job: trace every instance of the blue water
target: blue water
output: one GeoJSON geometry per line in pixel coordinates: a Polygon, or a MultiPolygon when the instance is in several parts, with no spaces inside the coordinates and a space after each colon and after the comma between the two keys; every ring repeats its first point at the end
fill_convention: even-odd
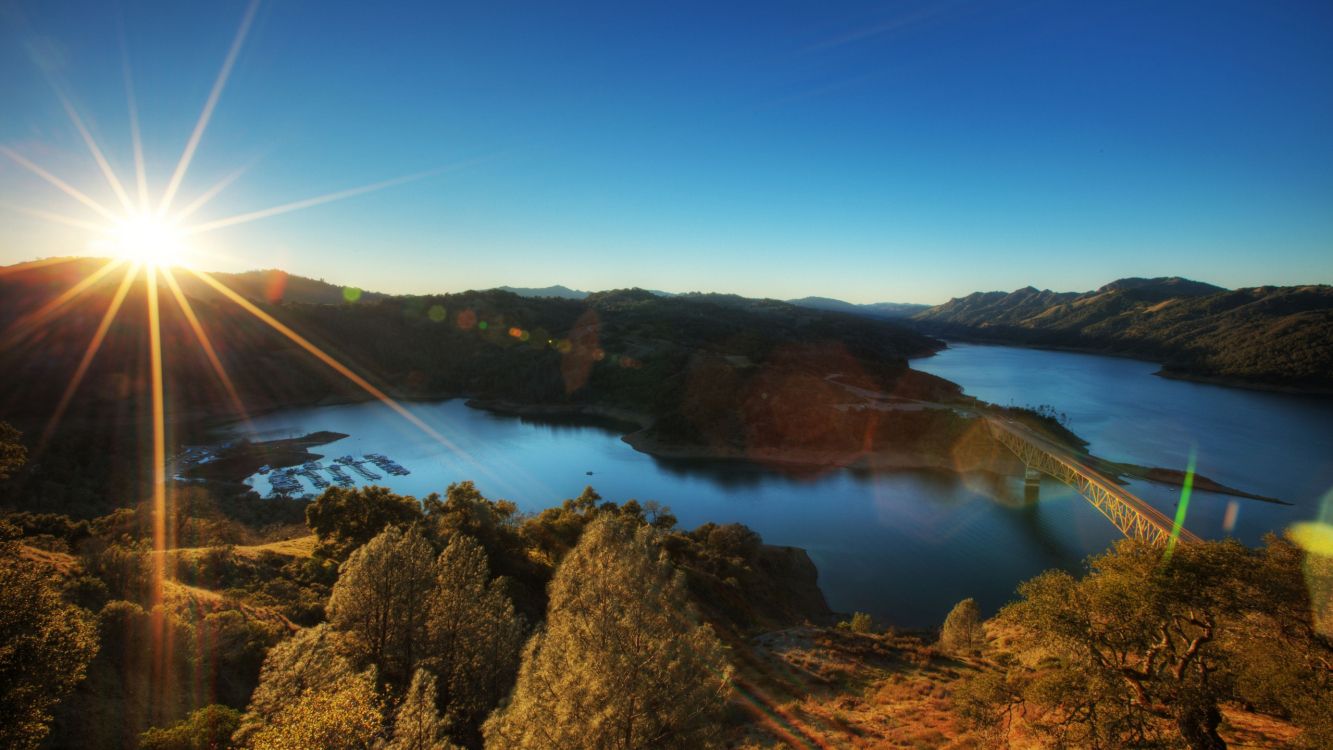
{"type": "MultiPolygon", "coordinates": [[[[1258,544],[1266,532],[1281,530],[1294,521],[1312,519],[1333,484],[1333,399],[1253,391],[1155,377],[1157,365],[1129,359],[996,346],[954,344],[940,355],[913,361],[913,367],[957,382],[972,396],[1004,405],[1051,405],[1067,415],[1069,428],[1090,442],[1092,453],[1113,460],[1184,470],[1193,451],[1197,472],[1228,486],[1292,503],[1291,508],[1207,493],[1195,493],[1188,508],[1187,527],[1205,537],[1233,535],[1247,543],[1258,544]],[[1235,524],[1226,524],[1227,507],[1234,504],[1235,524]]],[[[1174,516],[1179,489],[1140,481],[1131,483],[1128,489],[1174,516]]]]}
{"type": "MultiPolygon", "coordinates": [[[[418,497],[444,490],[450,482],[471,478],[488,497],[511,499],[531,513],[576,495],[590,484],[607,500],[656,500],[670,506],[685,528],[709,521],[745,523],[771,543],[805,547],[818,568],[820,584],[835,611],[868,611],[883,621],[909,627],[938,624],[954,602],[971,595],[990,613],[1010,599],[1016,583],[1054,566],[1076,569],[1085,555],[1102,550],[1118,536],[1113,527],[1083,500],[1059,483],[1044,482],[1038,504],[1022,503],[1021,481],[917,471],[871,474],[837,470],[794,477],[735,463],[662,461],[635,451],[607,429],[526,421],[473,410],[457,401],[409,404],[411,410],[448,439],[442,444],[377,403],[278,411],[253,420],[261,436],[270,438],[330,429],[351,436],[318,450],[329,458],[382,452],[413,472],[404,478],[386,475],[379,483],[418,497]]],[[[1234,534],[1247,541],[1315,515],[1320,497],[1333,483],[1328,426],[1333,424],[1331,402],[1168,381],[1152,376],[1154,366],[1129,360],[1009,348],[959,345],[913,366],[956,381],[974,396],[1001,403],[1053,405],[1069,414],[1070,425],[1107,458],[1183,468],[1191,446],[1197,446],[1199,470],[1218,481],[1295,502],[1289,507],[1238,500],[1234,534]]],[[[1223,536],[1228,499],[1197,492],[1189,510],[1188,527],[1206,536],[1223,536]]],[[[1175,490],[1141,482],[1131,489],[1174,514],[1175,490]]],[[[264,477],[249,480],[261,493],[268,490],[264,477]]]]}

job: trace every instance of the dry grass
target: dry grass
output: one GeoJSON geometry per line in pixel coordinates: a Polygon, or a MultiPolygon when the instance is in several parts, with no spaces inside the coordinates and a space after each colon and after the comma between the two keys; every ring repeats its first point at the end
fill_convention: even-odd
{"type": "Polygon", "coordinates": [[[275,609],[238,600],[230,600],[223,594],[217,591],[172,580],[165,580],[163,588],[163,599],[167,608],[175,612],[191,612],[201,617],[214,612],[231,609],[239,610],[248,618],[277,625],[293,633],[300,628],[275,609]]]}
{"type": "Polygon", "coordinates": [[[242,556],[257,556],[264,552],[270,552],[291,557],[311,557],[316,543],[316,536],[312,534],[294,538],[272,542],[265,544],[245,546],[238,546],[234,548],[235,553],[242,556]]]}
{"type": "Polygon", "coordinates": [[[966,663],[942,657],[916,639],[886,635],[870,635],[818,628],[795,628],[762,635],[752,642],[738,675],[738,703],[749,719],[735,729],[727,744],[739,748],[945,748],[973,747],[970,742],[957,740],[961,733],[949,705],[950,685],[976,668],[966,663]]]}
{"type": "MultiPolygon", "coordinates": [[[[736,706],[741,717],[728,733],[726,746],[740,750],[768,750],[779,748],[921,750],[995,747],[995,741],[963,726],[951,711],[951,694],[961,680],[993,665],[986,659],[957,659],[944,656],[914,637],[870,635],[807,627],[765,633],[733,651],[738,660],[736,706]]],[[[1299,730],[1284,721],[1226,706],[1221,734],[1232,748],[1275,748],[1288,746],[1299,730]]],[[[1044,741],[1017,716],[1005,746],[1014,750],[1040,750],[1044,741]]],[[[991,651],[1012,639],[1014,634],[998,630],[989,634],[991,651]]]]}
{"type": "Polygon", "coordinates": [[[19,554],[21,558],[29,560],[50,569],[60,578],[66,578],[78,571],[80,564],[77,558],[70,554],[61,552],[56,552],[25,545],[20,545],[19,554]]]}

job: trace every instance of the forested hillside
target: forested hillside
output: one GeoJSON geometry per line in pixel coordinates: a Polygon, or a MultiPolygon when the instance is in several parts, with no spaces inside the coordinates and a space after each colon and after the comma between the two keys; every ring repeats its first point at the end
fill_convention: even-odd
{"type": "Polygon", "coordinates": [[[1163,363],[1163,375],[1220,381],[1239,385],[1333,393],[1333,287],[1317,285],[1229,290],[1198,282],[1173,277],[1152,279],[1122,279],[1088,293],[1054,292],[1029,287],[1011,292],[977,292],[916,314],[912,319],[919,329],[930,334],[972,340],[1085,350],[1137,357],[1163,363]]]}
{"type": "MultiPolygon", "coordinates": [[[[286,276],[284,296],[266,296],[263,273],[246,279],[258,307],[388,393],[401,398],[474,397],[496,404],[608,410],[640,426],[651,425],[674,444],[731,445],[755,435],[776,446],[799,434],[782,427],[810,417],[808,409],[841,396],[824,378],[836,373],[875,390],[942,400],[960,392],[952,383],[908,369],[907,358],[935,351],[942,343],[903,327],[856,316],[804,309],[780,302],[723,295],[662,296],[638,289],[592,294],[585,300],[522,297],[497,290],[446,295],[356,298],[339,292],[336,304],[292,300],[291,289],[325,298],[338,288],[286,276]]],[[[123,306],[60,416],[60,438],[15,484],[13,501],[28,507],[49,505],[82,515],[108,510],[94,505],[106,486],[126,493],[145,469],[138,450],[147,435],[149,364],[148,312],[142,275],[129,289],[123,306]]],[[[120,283],[121,272],[109,273],[57,313],[42,317],[38,312],[100,267],[102,261],[78,260],[66,263],[7,268],[0,278],[0,362],[11,384],[0,396],[0,413],[38,437],[52,420],[120,283]]],[[[183,270],[174,275],[245,409],[254,412],[277,407],[369,398],[365,392],[267,324],[183,270]]],[[[174,444],[191,441],[208,422],[240,416],[195,332],[166,285],[160,283],[166,397],[174,444]]],[[[861,443],[862,433],[841,429],[814,433],[861,443]]]]}

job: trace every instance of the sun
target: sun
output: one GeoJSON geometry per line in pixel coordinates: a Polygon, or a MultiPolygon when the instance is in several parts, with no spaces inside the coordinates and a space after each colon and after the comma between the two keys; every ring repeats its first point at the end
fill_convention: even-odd
{"type": "Polygon", "coordinates": [[[104,246],[117,258],[157,266],[175,266],[183,264],[185,249],[185,233],[173,223],[148,214],[141,214],[126,218],[111,229],[104,246]]]}

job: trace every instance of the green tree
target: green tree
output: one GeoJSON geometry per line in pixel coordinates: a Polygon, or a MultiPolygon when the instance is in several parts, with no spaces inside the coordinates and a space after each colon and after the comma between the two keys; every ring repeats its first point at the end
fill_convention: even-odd
{"type": "Polygon", "coordinates": [[[332,627],[348,634],[347,643],[358,666],[370,663],[377,666],[385,680],[401,689],[406,686],[419,660],[426,656],[427,622],[436,585],[435,554],[428,541],[413,527],[405,532],[392,525],[354,551],[343,565],[328,604],[329,623],[332,627]]]}
{"type": "Polygon", "coordinates": [[[689,603],[684,578],[660,553],[651,528],[608,515],[593,521],[558,569],[551,586],[551,608],[546,627],[529,641],[511,701],[484,725],[487,748],[549,749],[577,747],[618,748],[700,748],[714,745],[718,721],[729,690],[730,672],[723,648],[709,626],[699,623],[689,603]]]}
{"type": "Polygon", "coordinates": [[[431,599],[428,628],[431,656],[424,662],[438,675],[443,688],[443,705],[455,739],[474,743],[480,739],[479,729],[486,716],[509,691],[513,684],[523,643],[524,628],[499,580],[491,580],[485,552],[477,540],[458,533],[436,560],[436,588],[431,599]]]}
{"type": "Polygon", "coordinates": [[[294,701],[281,707],[273,717],[250,737],[247,747],[257,750],[366,750],[376,746],[383,733],[382,701],[377,691],[374,669],[362,673],[345,675],[323,688],[308,690],[294,701]]]}
{"type": "Polygon", "coordinates": [[[38,565],[20,557],[18,544],[10,538],[17,532],[12,525],[0,521],[0,718],[0,746],[19,749],[37,747],[48,731],[52,708],[84,677],[88,665],[97,651],[97,639],[92,617],[87,611],[64,602],[52,584],[52,575],[38,565]]]}
{"type": "Polygon", "coordinates": [[[981,648],[984,643],[984,631],[980,619],[979,609],[974,599],[966,598],[954,606],[947,616],[941,630],[939,645],[946,652],[958,654],[967,654],[981,648]]]}
{"type": "Polygon", "coordinates": [[[139,750],[226,750],[232,747],[231,738],[241,722],[241,712],[223,705],[213,704],[194,711],[186,718],[168,727],[163,728],[153,727],[140,735],[139,750]]]}
{"type": "Polygon", "coordinates": [[[305,509],[307,524],[318,538],[317,555],[340,560],[390,526],[406,527],[422,519],[422,510],[415,499],[394,494],[384,487],[373,486],[349,489],[334,486],[325,490],[316,501],[305,509]]]}
{"type": "Polygon", "coordinates": [[[420,669],[415,672],[402,704],[398,707],[395,717],[392,738],[384,750],[456,750],[457,746],[453,745],[443,738],[444,726],[437,708],[436,678],[428,671],[420,669]]]}

